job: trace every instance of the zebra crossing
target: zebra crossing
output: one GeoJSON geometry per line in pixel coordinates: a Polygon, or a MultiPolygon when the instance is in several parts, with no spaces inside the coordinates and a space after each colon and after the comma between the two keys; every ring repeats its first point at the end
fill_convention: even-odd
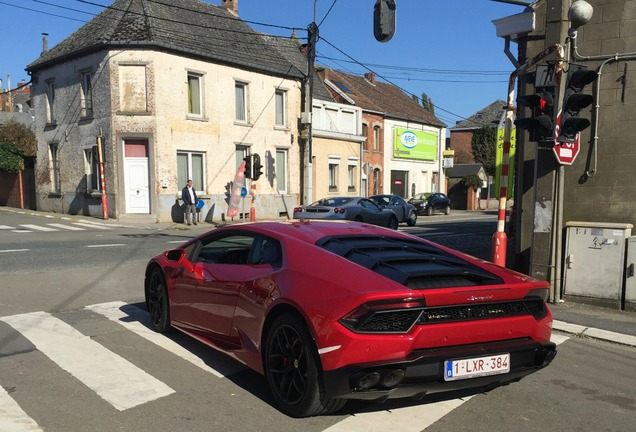
{"type": "Polygon", "coordinates": [[[38,233],[49,232],[72,231],[101,230],[108,230],[112,229],[111,227],[85,222],[71,222],[67,223],[56,223],[34,224],[21,224],[13,226],[7,225],[0,225],[0,232],[4,231],[16,233],[38,233]]]}
{"type": "MultiPolygon", "coordinates": [[[[127,411],[164,398],[179,397],[176,390],[153,375],[150,366],[143,362],[133,362],[114,352],[86,333],[86,322],[91,322],[90,328],[94,328],[94,321],[102,320],[148,342],[152,350],[158,349],[176,357],[177,363],[184,361],[212,375],[210,380],[223,379],[245,371],[245,367],[228,358],[212,361],[200,357],[172,338],[152,331],[148,313],[136,305],[117,301],[87,306],[78,312],[74,318],[40,311],[0,317],[0,326],[8,324],[10,332],[17,332],[13,337],[4,337],[5,341],[21,336],[38,352],[50,360],[54,366],[69,375],[119,412],[127,411]]],[[[390,422],[401,431],[421,431],[471,398],[457,399],[382,411],[358,412],[334,424],[323,430],[332,432],[385,430],[386,426],[380,417],[390,415],[390,422]],[[373,424],[383,425],[381,429],[369,428],[373,424]]],[[[11,387],[0,381],[0,429],[4,432],[43,432],[50,429],[45,425],[38,424],[28,413],[29,406],[22,406],[11,394],[11,387]]],[[[555,334],[553,341],[558,344],[564,342],[568,337],[555,334]]],[[[0,346],[0,367],[7,356],[0,346]]],[[[73,397],[63,394],[57,404],[65,405],[64,397],[73,397]]],[[[44,372],[55,375],[59,373],[44,372]]]]}

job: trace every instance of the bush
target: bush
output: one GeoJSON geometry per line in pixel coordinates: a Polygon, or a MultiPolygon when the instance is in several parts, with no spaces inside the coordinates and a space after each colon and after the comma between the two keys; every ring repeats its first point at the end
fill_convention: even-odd
{"type": "Polygon", "coordinates": [[[24,169],[24,164],[23,159],[19,153],[17,146],[13,143],[7,142],[0,142],[0,171],[3,171],[13,173],[19,172],[19,171],[24,169]]]}

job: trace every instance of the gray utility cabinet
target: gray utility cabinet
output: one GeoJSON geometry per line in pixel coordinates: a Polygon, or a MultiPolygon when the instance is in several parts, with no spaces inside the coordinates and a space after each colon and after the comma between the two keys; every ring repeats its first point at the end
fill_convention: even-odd
{"type": "Polygon", "coordinates": [[[573,222],[566,222],[567,235],[564,259],[564,296],[576,296],[595,299],[613,306],[624,308],[624,289],[627,240],[631,235],[632,224],[592,222],[573,222]]]}
{"type": "Polygon", "coordinates": [[[628,239],[628,243],[626,265],[626,277],[625,286],[624,309],[631,310],[636,310],[636,236],[633,236],[628,239]]]}

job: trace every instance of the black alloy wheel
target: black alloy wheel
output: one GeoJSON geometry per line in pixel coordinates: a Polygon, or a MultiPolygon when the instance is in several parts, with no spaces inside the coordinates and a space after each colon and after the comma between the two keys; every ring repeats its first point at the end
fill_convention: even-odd
{"type": "Polygon", "coordinates": [[[169,302],[165,278],[160,268],[155,268],[151,271],[146,294],[146,305],[150,316],[153,329],[160,333],[165,333],[171,330],[169,308],[169,302]]]}
{"type": "Polygon", "coordinates": [[[267,336],[264,359],[264,366],[266,378],[271,392],[279,409],[284,413],[292,417],[300,418],[324,414],[341,408],[346,400],[326,398],[324,394],[317,350],[313,341],[309,334],[303,321],[294,315],[282,315],[275,320],[267,336]]]}

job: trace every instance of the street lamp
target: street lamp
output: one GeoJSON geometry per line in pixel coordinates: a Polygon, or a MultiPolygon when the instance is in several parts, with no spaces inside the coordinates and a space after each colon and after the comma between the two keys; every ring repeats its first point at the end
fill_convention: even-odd
{"type": "Polygon", "coordinates": [[[593,8],[587,1],[583,0],[576,0],[568,10],[568,18],[570,21],[570,27],[568,31],[569,36],[575,38],[577,33],[578,28],[587,23],[592,18],[593,12],[593,8]]]}

